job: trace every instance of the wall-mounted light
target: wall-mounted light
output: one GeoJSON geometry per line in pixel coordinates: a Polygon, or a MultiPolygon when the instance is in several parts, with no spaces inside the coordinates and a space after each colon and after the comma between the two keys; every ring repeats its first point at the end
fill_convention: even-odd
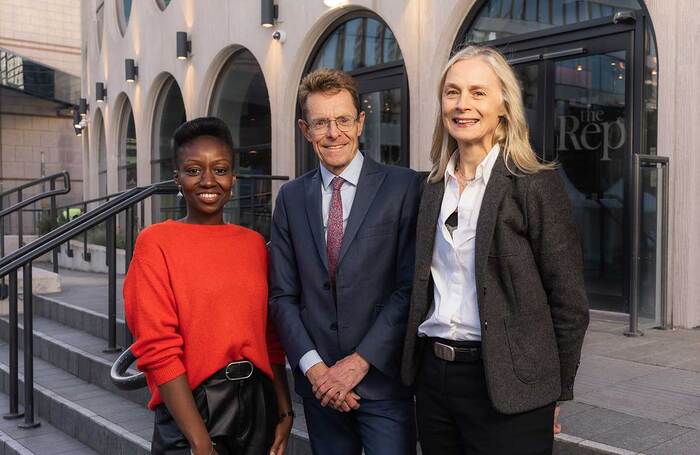
{"type": "Polygon", "coordinates": [[[74,128],[81,128],[80,121],[81,123],[81,116],[78,109],[74,109],[73,114],[73,120],[74,128]]]}
{"type": "Polygon", "coordinates": [[[344,6],[348,4],[348,0],[323,0],[323,3],[327,6],[332,8],[337,7],[344,6]]]}
{"type": "Polygon", "coordinates": [[[87,100],[86,98],[80,98],[79,103],[79,113],[81,118],[86,118],[87,116],[88,105],[87,100]]]}
{"type": "Polygon", "coordinates": [[[127,82],[134,82],[138,76],[138,68],[135,63],[134,59],[125,59],[125,78],[127,82]]]}
{"type": "Polygon", "coordinates": [[[286,33],[282,30],[277,30],[272,34],[272,38],[282,44],[286,41],[286,33]]]}
{"type": "Polygon", "coordinates": [[[278,17],[278,5],[274,5],[274,0],[261,0],[261,25],[268,28],[274,26],[275,22],[278,17]]]}
{"type": "Polygon", "coordinates": [[[100,103],[104,102],[106,98],[107,94],[107,90],[103,82],[97,82],[96,84],[95,97],[97,102],[100,103]]]}
{"type": "Polygon", "coordinates": [[[176,34],[176,49],[177,59],[182,60],[186,60],[191,52],[191,41],[187,39],[187,32],[182,31],[178,31],[176,34]]]}
{"type": "Polygon", "coordinates": [[[83,136],[82,135],[82,128],[76,127],[74,127],[75,135],[79,137],[83,136]]]}

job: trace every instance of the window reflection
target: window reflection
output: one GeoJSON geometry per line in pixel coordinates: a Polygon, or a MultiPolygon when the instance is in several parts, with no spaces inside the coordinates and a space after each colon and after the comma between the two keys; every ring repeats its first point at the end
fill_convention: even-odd
{"type": "Polygon", "coordinates": [[[135,126],[132,108],[128,100],[127,100],[123,109],[122,120],[120,135],[118,162],[118,190],[121,191],[135,187],[137,183],[137,171],[136,162],[137,154],[135,126]]]}
{"type": "Polygon", "coordinates": [[[610,16],[620,11],[639,10],[641,6],[639,0],[492,0],[483,7],[474,22],[466,38],[467,42],[478,43],[541,30],[559,26],[563,26],[610,16]]]}
{"type": "MultiPolygon", "coordinates": [[[[156,105],[156,112],[154,120],[153,139],[153,153],[151,164],[152,181],[157,182],[172,179],[175,167],[171,143],[174,132],[186,119],[185,109],[181,93],[176,81],[171,77],[165,83],[160,91],[156,105]]],[[[154,221],[161,221],[168,218],[178,218],[184,216],[184,202],[179,200],[173,195],[163,195],[153,198],[153,215],[154,221]]]]}
{"type": "Polygon", "coordinates": [[[342,24],[329,36],[314,60],[312,68],[328,67],[341,69],[348,72],[358,69],[393,62],[400,61],[402,57],[398,44],[392,32],[386,25],[379,21],[368,17],[360,17],[348,21],[342,24]]]}
{"type": "MultiPolygon", "coordinates": [[[[262,72],[254,56],[248,50],[241,50],[233,55],[223,68],[215,85],[210,110],[211,114],[224,120],[229,127],[236,148],[234,168],[238,174],[271,175],[271,121],[268,91],[262,72]]],[[[234,187],[234,196],[228,206],[226,213],[227,221],[238,223],[256,230],[269,239],[271,211],[271,186],[269,181],[239,179],[234,187]]]]}

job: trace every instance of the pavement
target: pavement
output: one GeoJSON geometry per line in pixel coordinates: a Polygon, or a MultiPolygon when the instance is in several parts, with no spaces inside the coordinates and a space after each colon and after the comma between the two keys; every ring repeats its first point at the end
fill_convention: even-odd
{"type": "MultiPolygon", "coordinates": [[[[588,450],[580,453],[638,454],[655,455],[700,455],[700,330],[646,330],[642,337],[625,337],[626,323],[594,312],[584,343],[581,365],[576,379],[574,400],[562,404],[561,412],[562,434],[556,437],[559,442],[573,443],[588,450]]],[[[51,295],[52,298],[103,313],[107,312],[107,275],[61,270],[63,292],[51,295]]],[[[122,317],[121,285],[123,277],[118,278],[118,316],[122,317]]],[[[569,448],[554,451],[562,454],[573,453],[569,448]]]]}

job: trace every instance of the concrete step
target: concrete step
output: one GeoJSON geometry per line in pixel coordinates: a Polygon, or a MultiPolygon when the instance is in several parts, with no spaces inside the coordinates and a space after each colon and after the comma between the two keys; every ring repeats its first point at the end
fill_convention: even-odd
{"type": "MultiPolygon", "coordinates": [[[[46,295],[35,295],[33,303],[34,305],[34,315],[52,320],[71,328],[76,329],[104,340],[108,339],[109,330],[106,301],[104,307],[104,313],[85,308],[68,303],[46,295]]],[[[131,341],[131,336],[125,323],[122,318],[117,318],[117,344],[122,347],[130,345],[131,341]]]]}
{"type": "MultiPolygon", "coordinates": [[[[38,418],[54,426],[70,437],[77,440],[103,455],[118,455],[125,454],[144,455],[149,453],[153,421],[152,413],[144,407],[87,382],[45,361],[34,358],[34,374],[35,380],[34,403],[38,418]]],[[[9,393],[8,345],[3,343],[0,347],[0,387],[4,393],[9,393]]],[[[20,373],[23,371],[22,355],[20,352],[20,373]]],[[[23,374],[20,375],[20,387],[23,387],[23,374]]],[[[20,402],[23,396],[20,392],[20,402]]]]}
{"type": "MultiPolygon", "coordinates": [[[[103,455],[122,454],[142,454],[149,453],[153,424],[152,412],[139,403],[76,376],[51,363],[35,357],[35,406],[38,417],[51,423],[70,437],[75,438],[103,455]]],[[[303,409],[299,403],[294,403],[296,417],[288,454],[297,455],[309,455],[310,449],[303,413],[303,409]]],[[[8,393],[9,368],[7,364],[8,346],[3,343],[0,347],[0,388],[4,393],[8,393]]],[[[98,382],[103,381],[93,375],[100,367],[94,366],[100,361],[91,356],[84,356],[93,366],[84,367],[93,372],[91,378],[98,382]]],[[[35,353],[40,352],[36,348],[39,343],[51,343],[44,334],[35,334],[35,353]]],[[[144,389],[134,392],[126,392],[148,396],[148,391],[144,389]]],[[[49,347],[46,353],[49,357],[56,347],[49,347]]],[[[23,371],[22,353],[20,353],[20,373],[23,371]]],[[[48,326],[45,320],[38,325],[48,326]]],[[[21,388],[24,377],[20,374],[21,388]]],[[[61,358],[67,354],[56,354],[61,358]]],[[[81,361],[77,361],[80,370],[81,361]]]]}
{"type": "MultiPolygon", "coordinates": [[[[126,391],[116,388],[110,379],[110,369],[119,354],[101,352],[106,346],[105,340],[48,319],[34,316],[34,355],[39,358],[87,382],[102,388],[140,405],[145,406],[150,398],[149,392],[145,388],[133,391],[126,391]]],[[[5,318],[0,318],[0,339],[9,342],[9,321],[5,318]]],[[[23,349],[23,327],[20,323],[19,338],[20,349],[23,349]]],[[[136,373],[135,369],[130,373],[136,373]]]]}
{"type": "MultiPolygon", "coordinates": [[[[0,419],[0,454],[7,455],[100,455],[85,445],[67,435],[53,426],[46,422],[42,422],[40,427],[28,430],[22,429],[17,426],[23,420],[19,419],[8,420],[0,419]]],[[[0,394],[0,411],[4,412],[9,409],[9,399],[7,395],[0,394]]]]}

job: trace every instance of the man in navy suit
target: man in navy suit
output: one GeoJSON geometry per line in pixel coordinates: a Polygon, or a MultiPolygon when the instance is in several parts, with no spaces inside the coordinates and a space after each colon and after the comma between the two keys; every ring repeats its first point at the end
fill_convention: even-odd
{"type": "Polygon", "coordinates": [[[311,73],[302,80],[299,97],[303,118],[297,122],[305,137],[312,145],[320,161],[318,168],[283,186],[277,198],[273,218],[270,251],[270,315],[275,323],[295,376],[295,390],[302,397],[312,450],[315,454],[358,455],[364,450],[366,454],[403,455],[415,453],[414,409],[411,391],[399,382],[400,360],[407,321],[415,254],[415,228],[421,180],[417,173],[409,169],[383,165],[360,153],[357,143],[364,127],[365,113],[361,112],[356,82],[348,75],[338,70],[322,69],[311,73]]]}

